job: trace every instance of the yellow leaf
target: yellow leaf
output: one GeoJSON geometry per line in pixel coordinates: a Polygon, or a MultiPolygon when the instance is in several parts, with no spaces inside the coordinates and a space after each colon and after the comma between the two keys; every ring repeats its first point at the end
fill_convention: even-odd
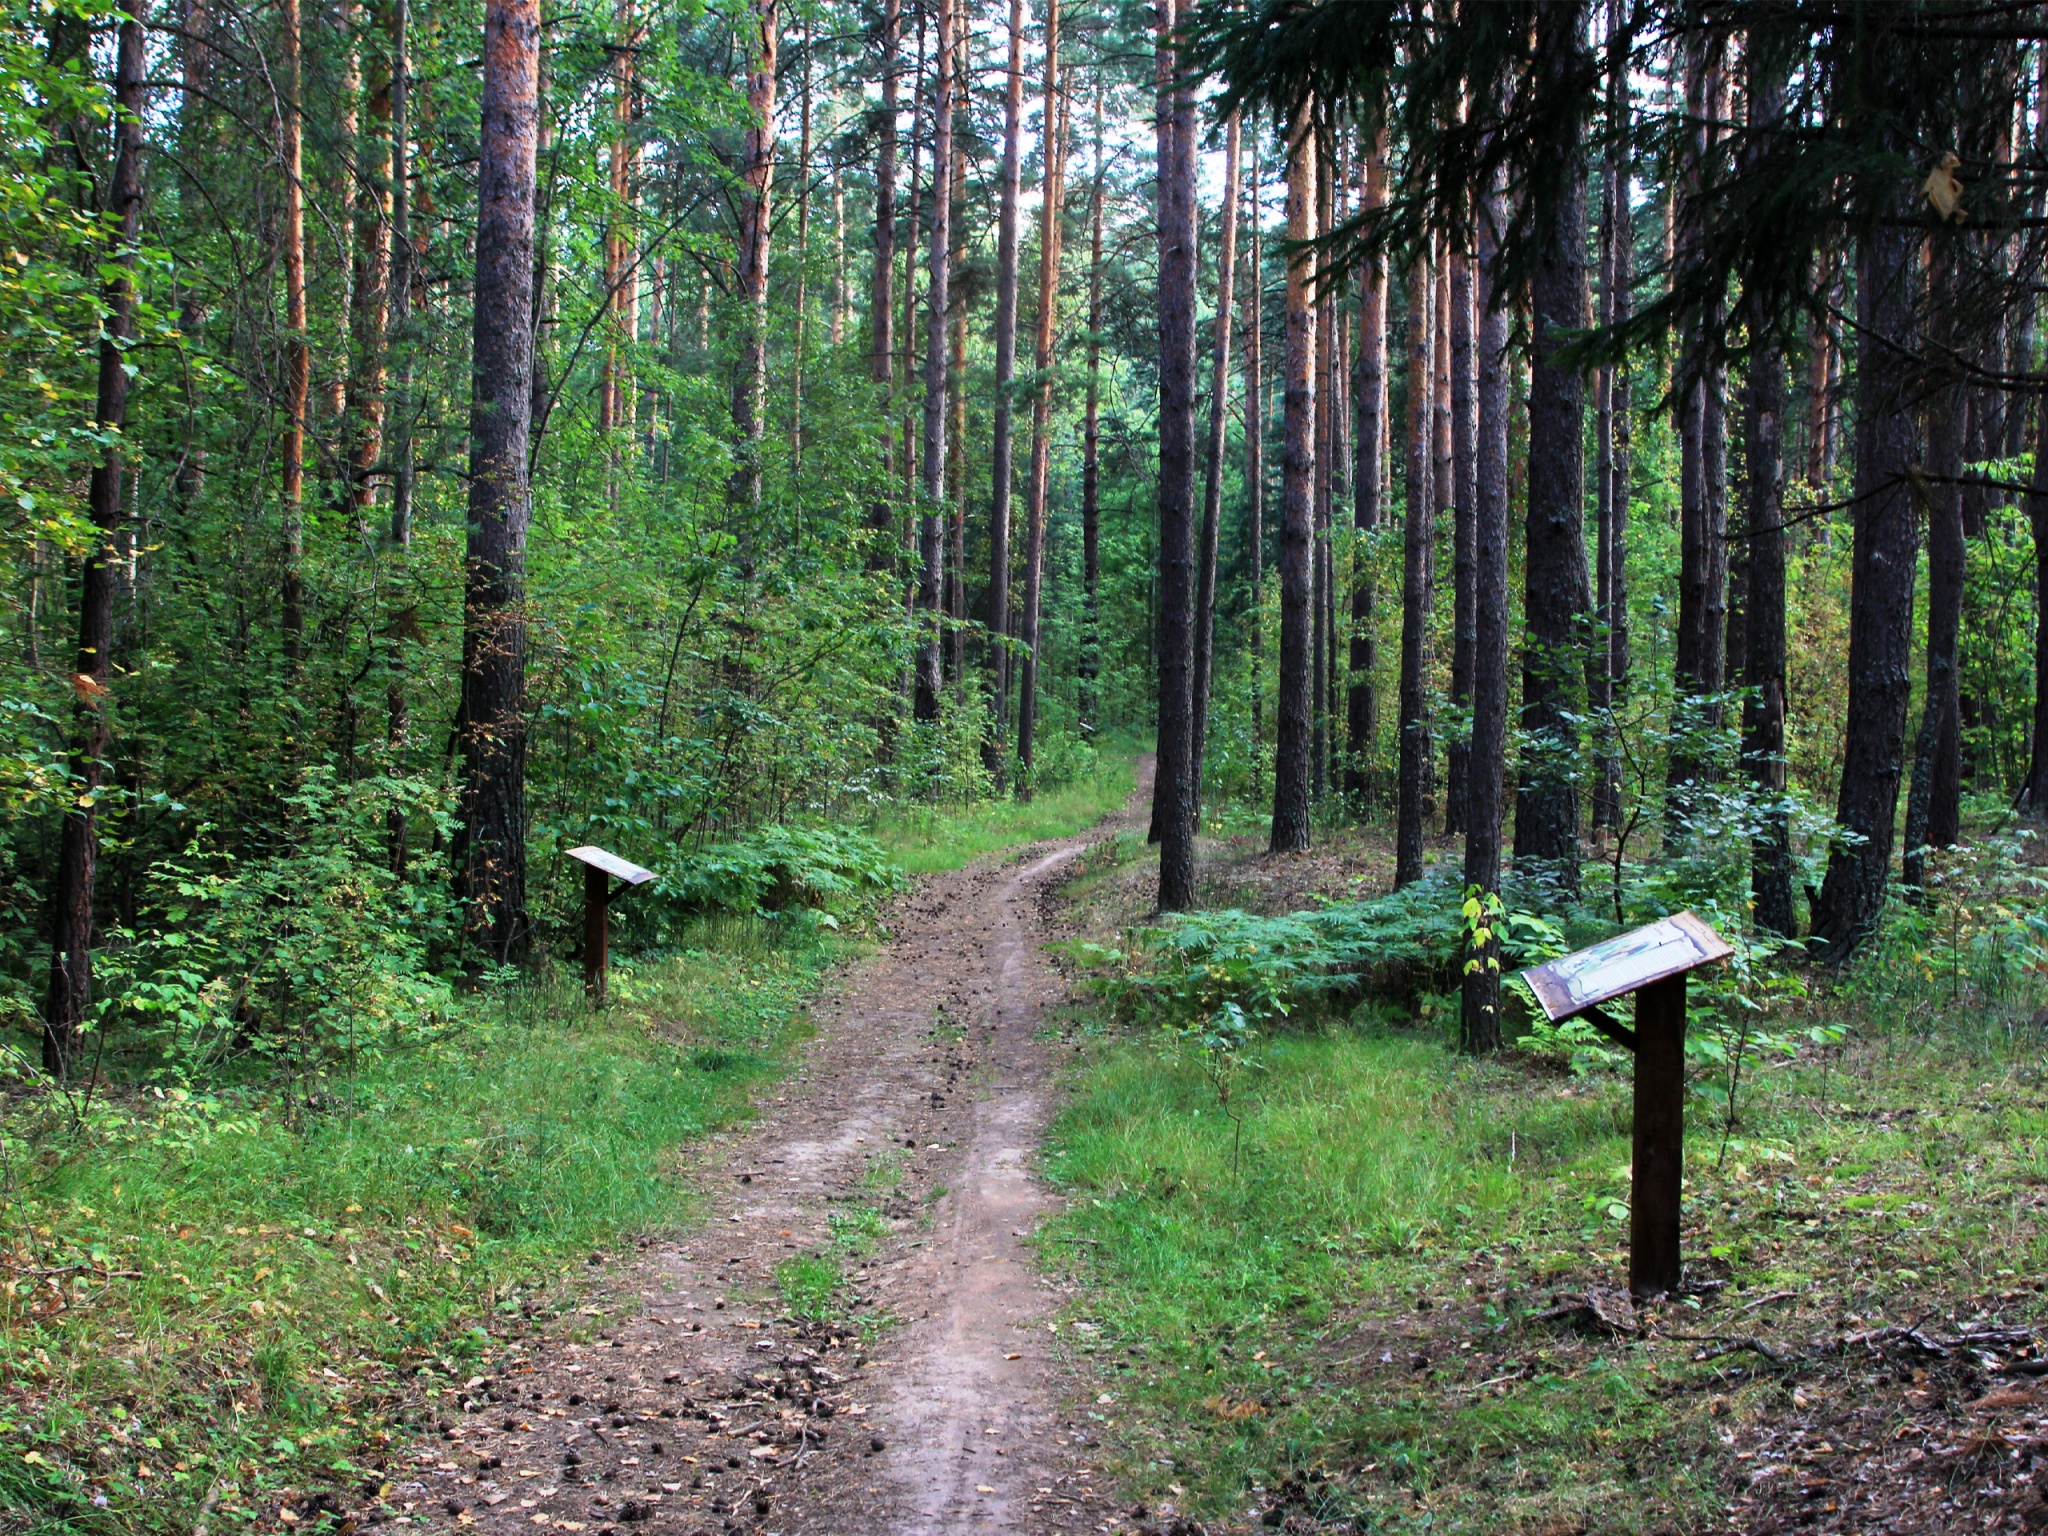
{"type": "Polygon", "coordinates": [[[1945,154],[1926,179],[1922,190],[1939,217],[1945,221],[1960,222],[1967,216],[1962,207],[1962,189],[1953,172],[1961,163],[1954,151],[1945,154]]]}

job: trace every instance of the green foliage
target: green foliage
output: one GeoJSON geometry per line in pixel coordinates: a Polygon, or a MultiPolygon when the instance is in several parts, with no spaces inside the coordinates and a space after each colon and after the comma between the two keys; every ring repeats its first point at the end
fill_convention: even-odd
{"type": "Polygon", "coordinates": [[[762,916],[808,912],[822,913],[827,926],[906,886],[907,878],[871,837],[843,828],[803,829],[772,825],[683,857],[664,871],[641,901],[642,908],[655,907],[690,916],[717,913],[762,916]]]}
{"type": "MultiPolygon", "coordinates": [[[[1227,1005],[1236,1009],[1252,1028],[1267,1027],[1299,1010],[1351,1002],[1368,993],[1404,997],[1455,986],[1464,958],[1468,926],[1459,894],[1441,879],[1427,879],[1385,896],[1271,917],[1230,910],[1177,915],[1158,926],[1132,930],[1128,951],[1091,944],[1071,946],[1073,956],[1096,971],[1091,984],[1123,1014],[1182,1028],[1212,1019],[1227,1005]]],[[[1515,965],[1531,963],[1563,951],[1562,934],[1551,921],[1534,913],[1504,911],[1497,921],[1504,957],[1515,965]]]]}

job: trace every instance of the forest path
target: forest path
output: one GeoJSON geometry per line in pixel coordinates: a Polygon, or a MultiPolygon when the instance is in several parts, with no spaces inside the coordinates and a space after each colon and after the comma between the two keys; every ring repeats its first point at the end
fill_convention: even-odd
{"type": "Polygon", "coordinates": [[[1126,810],[1087,832],[928,880],[896,910],[888,944],[848,972],[813,1010],[819,1033],[749,1125],[698,1146],[690,1170],[708,1205],[701,1228],[596,1266],[585,1304],[620,1320],[584,1338],[534,1338],[467,1394],[471,1412],[442,1400],[442,1445],[420,1450],[391,1493],[429,1527],[500,1532],[805,1533],[858,1536],[1100,1531],[1114,1512],[1090,1459],[1093,1438],[1061,1366],[1049,1324],[1059,1297],[1032,1265],[1023,1240],[1052,1203],[1030,1168],[1051,1109],[1054,1049],[1042,1022],[1065,990],[1042,950],[1053,934],[1050,899],[1072,864],[1095,842],[1141,820],[1152,787],[1149,756],[1126,810]],[[843,1265],[864,1314],[894,1320],[865,1345],[851,1332],[787,1322],[776,1267],[875,1220],[891,1229],[843,1265]]]}

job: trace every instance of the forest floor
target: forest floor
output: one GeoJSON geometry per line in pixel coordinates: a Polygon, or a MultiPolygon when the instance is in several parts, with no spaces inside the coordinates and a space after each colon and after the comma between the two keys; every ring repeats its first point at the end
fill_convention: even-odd
{"type": "MultiPolygon", "coordinates": [[[[1046,1259],[1077,1297],[1062,1323],[1101,1378],[1107,1466],[1158,1529],[1530,1533],[1916,1533],[2048,1530],[2048,1230],[2048,1053],[2024,1006],[1992,1009],[1931,956],[1933,982],[1883,994],[1866,977],[1820,978],[1793,1024],[1846,1024],[1845,1039],[1752,1059],[1733,1126],[1696,1098],[1690,1112],[1685,1240],[1689,1294],[1636,1309],[1625,1294],[1629,1086],[1625,1067],[1575,1073],[1521,1049],[1478,1064],[1450,1050],[1451,1002],[1363,1005],[1346,1018],[1300,1018],[1262,1040],[1228,1119],[1193,1054],[1081,1006],[1064,1026],[1085,1047],[1048,1138],[1047,1173],[1066,1198],[1045,1232],[1046,1259]]],[[[1300,858],[1274,859],[1245,837],[1206,850],[1203,903],[1272,913],[1386,888],[1391,851],[1375,833],[1345,833],[1300,858]]],[[[1130,841],[1064,893],[1068,928],[1107,943],[1144,916],[1155,874],[1141,842],[1130,841]]]]}
{"type": "Polygon", "coordinates": [[[411,1510],[413,1527],[510,1532],[607,1530],[944,1533],[1101,1531],[1117,1522],[1099,1459],[1099,1421],[1079,1411],[1056,1325],[1067,1298],[1036,1271],[1026,1240],[1051,1203],[1032,1168],[1051,1105],[1058,1046],[1046,1023],[1064,988],[1045,953],[1054,891],[1093,847],[1141,822],[1150,773],[1122,815],[1094,831],[928,880],[891,915],[889,943],[842,978],[814,1010],[817,1038],[745,1129],[707,1140],[691,1153],[691,1179],[708,1193],[700,1227],[623,1254],[594,1253],[564,1326],[502,1342],[439,1407],[441,1435],[391,1471],[381,1510],[411,1510]]]}

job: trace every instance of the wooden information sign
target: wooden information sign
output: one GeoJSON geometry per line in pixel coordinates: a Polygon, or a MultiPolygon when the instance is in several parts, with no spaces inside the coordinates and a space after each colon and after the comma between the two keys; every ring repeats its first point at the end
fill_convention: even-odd
{"type": "Polygon", "coordinates": [[[1727,958],[1734,948],[1697,914],[1686,911],[1519,973],[1552,1023],[1581,1016],[1635,1054],[1629,1280],[1632,1293],[1645,1297],[1674,1291],[1681,1282],[1680,1224],[1683,1165],[1684,1050],[1687,974],[1697,967],[1727,958]],[[1633,1031],[1602,1012],[1601,1005],[1630,993],[1636,997],[1633,1031]]]}
{"type": "Polygon", "coordinates": [[[600,848],[587,845],[567,850],[568,856],[585,864],[584,936],[583,949],[586,993],[592,1003],[601,1005],[605,999],[608,970],[608,905],[615,896],[657,878],[655,873],[600,848]],[[610,888],[609,882],[614,877],[626,883],[615,892],[610,888]]]}

